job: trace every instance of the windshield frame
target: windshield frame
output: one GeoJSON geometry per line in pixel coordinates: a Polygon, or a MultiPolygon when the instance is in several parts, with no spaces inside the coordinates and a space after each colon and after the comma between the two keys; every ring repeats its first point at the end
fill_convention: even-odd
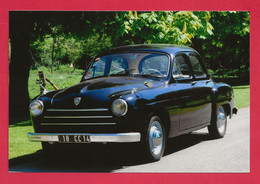
{"type": "MultiPolygon", "coordinates": [[[[90,63],[88,64],[84,73],[81,79],[81,82],[88,80],[94,79],[102,77],[119,76],[142,76],[149,77],[161,80],[161,79],[164,80],[168,79],[169,77],[171,66],[171,55],[165,52],[151,51],[147,51],[143,50],[139,51],[131,51],[132,50],[128,51],[117,52],[102,54],[98,55],[92,59],[90,63]],[[115,75],[116,74],[108,75],[104,75],[88,78],[86,79],[85,77],[90,68],[96,60],[103,57],[104,56],[115,55],[119,54],[123,54],[126,53],[136,53],[153,54],[164,55],[168,57],[168,70],[166,75],[164,76],[160,76],[144,74],[139,73],[133,74],[127,73],[115,75]]],[[[139,69],[139,65],[140,63],[138,65],[138,71],[139,69]]]]}

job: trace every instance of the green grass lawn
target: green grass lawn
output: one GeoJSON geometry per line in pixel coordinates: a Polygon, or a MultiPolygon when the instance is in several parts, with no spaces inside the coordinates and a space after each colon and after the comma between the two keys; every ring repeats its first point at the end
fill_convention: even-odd
{"type": "MultiPolygon", "coordinates": [[[[36,70],[31,70],[30,73],[28,85],[30,98],[32,99],[40,93],[40,86],[36,83],[36,79],[39,79],[38,75],[38,71],[44,71],[46,77],[50,79],[57,87],[61,88],[65,88],[79,83],[84,71],[82,70],[70,68],[67,66],[60,66],[60,69],[51,73],[49,69],[45,67],[41,67],[36,70]]],[[[35,152],[41,149],[41,143],[37,142],[29,142],[27,137],[27,133],[34,132],[32,125],[30,120],[26,121],[23,121],[14,125],[9,125],[9,159],[15,158],[24,155],[30,154],[35,152]]],[[[46,87],[49,92],[55,89],[51,86],[48,82],[46,87]]]]}
{"type": "MultiPolygon", "coordinates": [[[[9,159],[10,159],[33,153],[41,149],[41,144],[37,142],[29,142],[27,138],[27,133],[33,132],[33,129],[30,120],[26,121],[23,121],[14,125],[9,125],[9,159]]],[[[82,70],[75,70],[73,73],[73,69],[69,68],[65,68],[64,66],[58,71],[60,72],[55,71],[52,75],[47,68],[43,67],[39,69],[44,71],[47,77],[53,82],[60,88],[68,87],[75,84],[79,83],[83,72],[82,70]]],[[[249,106],[250,102],[249,103],[250,97],[250,85],[244,86],[237,86],[233,87],[235,95],[235,105],[239,108],[241,108],[249,106]]],[[[32,98],[39,94],[39,86],[35,82],[38,77],[38,71],[34,70],[31,70],[29,80],[29,90],[30,98],[32,98]]],[[[47,88],[49,90],[53,90],[51,86],[48,83],[47,88]]]]}
{"type": "MultiPolygon", "coordinates": [[[[39,67],[38,70],[31,70],[30,73],[28,85],[29,90],[29,94],[31,99],[38,95],[40,92],[40,87],[37,83],[36,85],[36,79],[39,79],[38,72],[39,71],[44,71],[45,76],[48,78],[60,89],[64,88],[69,87],[78,83],[79,83],[84,72],[84,70],[70,68],[67,66],[60,66],[60,69],[51,73],[49,69],[45,67],[39,67]]],[[[54,90],[52,86],[51,86],[48,82],[46,86],[47,91],[51,91],[54,90]]]]}
{"type": "Polygon", "coordinates": [[[250,87],[249,85],[246,85],[242,86],[234,86],[233,88],[235,96],[235,105],[237,108],[241,108],[250,106],[250,87]]]}
{"type": "Polygon", "coordinates": [[[27,133],[32,132],[34,132],[30,122],[29,120],[27,121],[23,121],[15,125],[10,125],[9,128],[9,159],[15,158],[20,156],[29,154],[34,153],[39,150],[41,149],[41,143],[37,142],[29,142],[27,137],[27,133]]]}

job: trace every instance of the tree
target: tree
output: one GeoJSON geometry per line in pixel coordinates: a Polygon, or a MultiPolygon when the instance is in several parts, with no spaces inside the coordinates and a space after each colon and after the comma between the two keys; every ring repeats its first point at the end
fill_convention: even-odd
{"type": "Polygon", "coordinates": [[[11,59],[9,67],[9,114],[10,122],[14,122],[16,118],[23,119],[28,119],[29,115],[28,107],[29,105],[28,82],[29,72],[31,64],[31,57],[29,52],[30,34],[32,31],[33,25],[33,21],[31,16],[29,12],[21,12],[17,13],[13,12],[10,12],[10,27],[11,53],[11,59]]]}
{"type": "MultiPolygon", "coordinates": [[[[64,14],[57,12],[31,12],[15,11],[11,11],[9,15],[10,21],[10,31],[11,53],[11,58],[9,66],[9,119],[10,123],[14,123],[16,120],[29,119],[29,104],[28,83],[29,71],[32,64],[32,61],[30,53],[30,42],[43,35],[47,33],[51,33],[50,27],[51,23],[59,25],[66,25],[67,16],[65,20],[64,14]]],[[[82,23],[80,17],[80,12],[76,13],[70,12],[71,14],[70,18],[78,20],[79,21],[74,20],[70,22],[72,28],[76,24],[82,23]]]]}
{"type": "Polygon", "coordinates": [[[194,47],[201,52],[208,64],[215,74],[221,75],[238,76],[240,79],[245,77],[249,79],[249,44],[250,22],[250,16],[249,12],[211,12],[211,18],[210,20],[214,28],[214,35],[210,35],[207,40],[203,40],[199,39],[193,40],[194,47]]]}
{"type": "Polygon", "coordinates": [[[157,42],[164,43],[175,43],[183,44],[191,42],[191,38],[196,35],[196,30],[203,30],[203,23],[205,20],[200,19],[192,12],[132,12],[127,12],[10,12],[10,38],[12,51],[10,65],[10,97],[9,101],[10,119],[19,118],[28,118],[28,106],[29,102],[28,89],[28,80],[30,67],[32,62],[29,50],[30,50],[30,45],[35,47],[40,39],[39,47],[47,46],[51,44],[48,49],[52,52],[48,57],[50,58],[52,70],[57,58],[60,60],[66,56],[61,53],[65,51],[66,55],[73,62],[81,59],[70,56],[77,55],[83,55],[80,49],[81,45],[85,49],[90,51],[89,55],[92,55],[104,48],[126,44],[141,43],[153,43],[157,42]],[[93,42],[92,47],[88,47],[90,44],[79,41],[81,39],[89,41],[94,38],[100,43],[93,42]],[[102,46],[104,40],[113,42],[111,44],[102,46]],[[93,46],[100,46],[100,49],[93,49],[93,46]],[[71,48],[68,43],[73,43],[71,48]]]}
{"type": "Polygon", "coordinates": [[[208,65],[215,69],[214,63],[219,59],[221,64],[224,68],[231,66],[236,66],[240,72],[244,69],[249,68],[248,52],[249,24],[249,12],[194,12],[190,11],[170,12],[144,12],[128,11],[126,12],[10,12],[10,27],[11,59],[10,63],[9,100],[10,119],[19,118],[28,118],[29,115],[28,110],[29,99],[28,90],[28,79],[30,67],[32,64],[32,58],[29,51],[31,50],[35,59],[33,61],[40,65],[44,63],[49,66],[59,66],[59,62],[64,62],[79,63],[84,60],[88,60],[104,49],[117,46],[129,44],[154,43],[166,43],[186,45],[192,45],[209,60],[208,65]],[[233,22],[234,26],[223,24],[223,20],[233,22]]]}
{"type": "Polygon", "coordinates": [[[203,36],[205,38],[209,35],[213,34],[212,30],[213,28],[209,21],[209,12],[197,12],[196,14],[190,11],[172,12],[134,12],[131,11],[127,12],[116,12],[114,20],[105,20],[105,32],[112,37],[113,45],[119,45],[145,43],[164,43],[177,44],[188,45],[192,43],[191,39],[195,37],[203,36]]]}

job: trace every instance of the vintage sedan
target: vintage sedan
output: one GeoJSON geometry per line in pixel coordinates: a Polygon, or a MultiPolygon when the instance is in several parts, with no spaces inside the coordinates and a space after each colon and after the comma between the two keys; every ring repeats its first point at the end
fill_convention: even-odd
{"type": "Polygon", "coordinates": [[[80,143],[84,147],[85,143],[95,144],[99,142],[106,143],[128,143],[139,142],[149,159],[155,161],[160,159],[164,152],[167,139],[207,127],[211,136],[215,138],[221,138],[225,136],[227,125],[227,117],[237,113],[237,108],[234,107],[234,94],[232,89],[229,85],[222,83],[215,83],[211,78],[206,69],[198,52],[189,47],[160,44],[144,45],[124,46],[105,51],[93,59],[88,66],[79,84],[66,89],[52,91],[38,96],[29,104],[35,133],[28,133],[29,141],[42,141],[43,150],[47,152],[54,150],[60,145],[65,143],[76,144],[80,143]]]}

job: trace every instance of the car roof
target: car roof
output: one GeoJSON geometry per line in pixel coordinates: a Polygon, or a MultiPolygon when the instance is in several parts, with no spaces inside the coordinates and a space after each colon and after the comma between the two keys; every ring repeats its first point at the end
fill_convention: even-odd
{"type": "Polygon", "coordinates": [[[135,51],[140,52],[140,51],[151,52],[161,52],[166,53],[171,55],[171,54],[175,55],[177,53],[181,51],[188,52],[196,52],[197,54],[197,51],[190,47],[178,45],[168,44],[139,44],[135,45],[132,45],[122,46],[110,49],[103,52],[99,55],[104,55],[117,53],[122,52],[131,52],[135,51]]]}

